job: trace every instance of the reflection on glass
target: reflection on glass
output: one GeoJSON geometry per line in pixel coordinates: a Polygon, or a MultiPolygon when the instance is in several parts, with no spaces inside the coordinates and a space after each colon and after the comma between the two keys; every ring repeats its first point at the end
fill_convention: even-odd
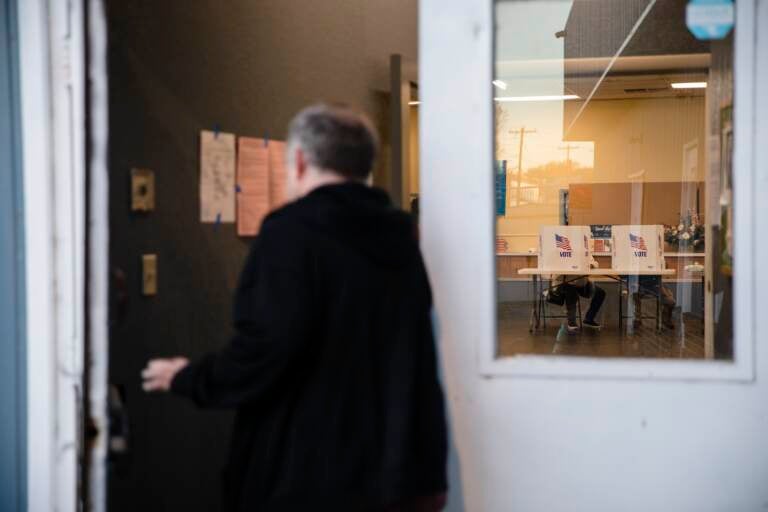
{"type": "Polygon", "coordinates": [[[495,183],[497,226],[499,357],[532,354],[676,358],[733,358],[731,288],[732,236],[732,75],[733,33],[720,40],[698,41],[685,25],[686,0],[584,0],[560,1],[496,0],[496,16],[494,96],[495,120],[495,183]]]}

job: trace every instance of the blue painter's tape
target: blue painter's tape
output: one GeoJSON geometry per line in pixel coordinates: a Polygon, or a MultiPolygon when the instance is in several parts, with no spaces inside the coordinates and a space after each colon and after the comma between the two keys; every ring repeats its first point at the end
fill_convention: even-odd
{"type": "Polygon", "coordinates": [[[268,131],[265,131],[264,138],[264,146],[267,147],[268,147],[269,140],[269,136],[268,131]]]}
{"type": "Polygon", "coordinates": [[[217,213],[216,218],[215,225],[214,223],[214,227],[216,230],[221,223],[221,213],[217,213]]]}
{"type": "Polygon", "coordinates": [[[242,190],[239,184],[237,184],[236,183],[235,188],[236,193],[241,193],[242,191],[242,190]]]}
{"type": "Polygon", "coordinates": [[[217,122],[214,126],[214,137],[217,138],[218,138],[220,131],[220,124],[218,123],[217,122]]]}

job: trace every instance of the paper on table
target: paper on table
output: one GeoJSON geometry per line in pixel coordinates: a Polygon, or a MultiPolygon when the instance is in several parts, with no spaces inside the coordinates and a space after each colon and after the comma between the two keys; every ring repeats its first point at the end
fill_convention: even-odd
{"type": "Polygon", "coordinates": [[[285,142],[281,141],[269,141],[270,175],[270,206],[272,210],[279,208],[286,203],[286,179],[285,156],[285,142]]]}
{"type": "Polygon", "coordinates": [[[237,231],[239,236],[255,236],[259,231],[264,218],[270,210],[269,151],[262,138],[238,137],[238,146],[237,177],[238,188],[237,201],[237,231]]]}
{"type": "Polygon", "coordinates": [[[216,133],[203,130],[200,135],[200,188],[201,222],[235,222],[235,135],[230,133],[216,133]]]}

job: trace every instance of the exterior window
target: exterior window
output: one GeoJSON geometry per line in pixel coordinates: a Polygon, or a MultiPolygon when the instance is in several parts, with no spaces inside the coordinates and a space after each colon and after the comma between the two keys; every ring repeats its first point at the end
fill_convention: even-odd
{"type": "Polygon", "coordinates": [[[584,0],[562,1],[497,0],[494,79],[495,143],[495,188],[498,340],[496,357],[505,358],[528,354],[636,358],[733,359],[733,276],[732,194],[733,29],[693,34],[687,0],[584,0]]]}

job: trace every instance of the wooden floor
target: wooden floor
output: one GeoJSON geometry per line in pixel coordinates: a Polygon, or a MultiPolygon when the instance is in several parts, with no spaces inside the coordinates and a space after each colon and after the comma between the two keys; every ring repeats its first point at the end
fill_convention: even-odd
{"type": "MultiPolygon", "coordinates": [[[[546,328],[533,333],[529,333],[530,304],[503,302],[498,306],[499,338],[499,356],[506,357],[524,354],[546,354],[600,357],[677,358],[686,359],[704,359],[704,340],[701,319],[688,315],[675,314],[674,319],[676,326],[675,330],[663,329],[661,333],[656,332],[654,319],[644,320],[641,328],[633,329],[630,321],[625,323],[624,332],[620,332],[616,322],[610,322],[599,331],[587,330],[575,335],[570,335],[565,331],[563,319],[548,319],[546,328]]],[[[552,313],[559,314],[559,310],[552,313]]]]}

